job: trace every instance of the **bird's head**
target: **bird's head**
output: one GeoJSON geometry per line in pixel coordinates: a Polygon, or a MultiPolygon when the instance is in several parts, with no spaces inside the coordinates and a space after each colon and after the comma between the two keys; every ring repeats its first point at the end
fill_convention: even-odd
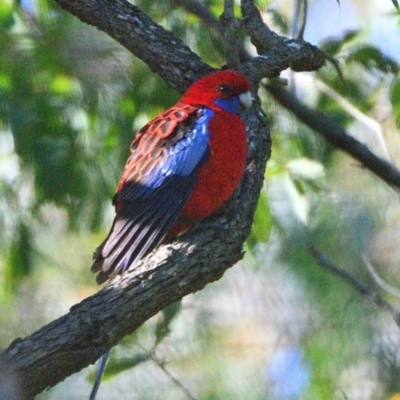
{"type": "Polygon", "coordinates": [[[181,101],[187,104],[200,105],[209,107],[213,109],[222,108],[237,115],[242,107],[248,108],[252,105],[253,99],[250,92],[250,83],[245,76],[235,71],[227,70],[223,70],[208,75],[192,84],[184,95],[182,96],[181,101]]]}

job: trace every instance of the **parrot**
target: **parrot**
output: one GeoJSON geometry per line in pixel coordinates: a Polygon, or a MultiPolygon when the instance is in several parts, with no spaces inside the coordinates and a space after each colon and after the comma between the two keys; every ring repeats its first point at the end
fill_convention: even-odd
{"type": "Polygon", "coordinates": [[[240,116],[241,110],[251,107],[253,100],[248,79],[244,75],[232,70],[222,70],[210,74],[193,83],[177,103],[153,119],[138,131],[130,148],[131,154],[126,163],[113,200],[116,214],[110,232],[104,241],[94,252],[91,272],[98,273],[96,280],[100,284],[124,272],[166,240],[176,237],[217,211],[233,193],[242,178],[245,168],[247,149],[246,127],[240,116]]]}
{"type": "MultiPolygon", "coordinates": [[[[195,81],[174,105],[154,118],[138,131],[130,147],[130,153],[113,199],[116,214],[108,235],[93,254],[92,272],[97,273],[96,282],[101,284],[134,267],[136,263],[160,245],[175,238],[217,211],[231,196],[238,185],[245,171],[247,148],[246,128],[240,114],[253,104],[249,80],[241,73],[231,70],[220,70],[195,81]]],[[[108,350],[99,360],[96,376],[90,399],[95,399],[111,350],[108,350]]]]}

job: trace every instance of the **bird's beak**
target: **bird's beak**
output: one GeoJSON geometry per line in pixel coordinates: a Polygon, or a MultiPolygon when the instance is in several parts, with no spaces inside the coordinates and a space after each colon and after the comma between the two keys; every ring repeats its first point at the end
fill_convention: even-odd
{"type": "Polygon", "coordinates": [[[250,91],[247,91],[247,92],[240,94],[239,97],[241,103],[244,109],[247,109],[251,107],[253,103],[254,99],[251,94],[250,91]]]}

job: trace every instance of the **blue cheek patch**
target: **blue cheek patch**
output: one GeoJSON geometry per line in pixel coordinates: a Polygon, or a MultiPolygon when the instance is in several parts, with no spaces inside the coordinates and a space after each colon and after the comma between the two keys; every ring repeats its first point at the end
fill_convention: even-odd
{"type": "Polygon", "coordinates": [[[232,97],[234,98],[224,99],[219,99],[215,100],[215,104],[216,104],[227,111],[235,114],[239,114],[240,108],[240,101],[239,97],[232,97]]]}

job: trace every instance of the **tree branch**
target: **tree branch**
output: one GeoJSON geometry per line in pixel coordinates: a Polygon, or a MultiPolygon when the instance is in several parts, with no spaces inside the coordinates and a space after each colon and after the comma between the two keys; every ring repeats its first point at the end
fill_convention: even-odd
{"type": "Polygon", "coordinates": [[[224,0],[224,10],[220,17],[220,22],[223,27],[224,35],[226,46],[226,52],[227,64],[229,68],[238,68],[240,65],[240,49],[244,47],[238,39],[238,30],[242,26],[243,20],[236,19],[234,12],[234,0],[224,0]]]}
{"type": "Polygon", "coordinates": [[[252,144],[246,173],[242,182],[231,201],[228,202],[219,215],[212,218],[209,224],[201,225],[182,236],[179,242],[164,246],[141,261],[136,269],[116,278],[96,294],[75,305],[68,314],[54,321],[23,340],[17,339],[0,356],[0,370],[12,366],[23,379],[23,391],[28,398],[33,397],[45,389],[54,385],[73,373],[94,362],[108,349],[116,345],[122,337],[134,331],[148,319],[171,303],[190,293],[200,290],[208,283],[219,279],[226,270],[242,258],[242,246],[251,228],[252,217],[263,181],[263,173],[270,146],[268,131],[266,126],[256,113],[248,113],[246,120],[252,144]]]}
{"type": "Polygon", "coordinates": [[[400,312],[394,308],[391,304],[386,301],[376,292],[363,282],[359,280],[348,272],[342,268],[332,263],[328,258],[321,254],[318,250],[311,246],[308,249],[309,252],[315,260],[321,267],[338,276],[342,279],[352,287],[359,293],[364,296],[368,297],[374,302],[376,306],[385,311],[389,313],[398,327],[400,327],[400,312]]]}
{"type": "Polygon", "coordinates": [[[383,180],[389,184],[400,188],[400,172],[396,167],[384,160],[378,157],[369,150],[368,147],[347,134],[345,130],[333,122],[329,117],[322,113],[307,107],[281,86],[273,84],[266,84],[266,88],[278,102],[291,111],[305,124],[320,134],[330,143],[334,146],[346,152],[362,163],[367,168],[383,180]]]}
{"type": "MultiPolygon", "coordinates": [[[[212,71],[211,67],[201,61],[199,57],[188,48],[182,41],[153,21],[136,6],[129,3],[125,0],[88,0],[84,2],[77,0],[55,0],[60,6],[84,22],[95,26],[109,35],[147,64],[153,71],[157,73],[172,87],[181,92],[185,91],[193,81],[212,71]]],[[[252,40],[263,41],[267,43],[268,55],[262,55],[251,60],[240,69],[255,85],[264,77],[274,77],[289,66],[297,71],[304,70],[316,70],[323,66],[326,59],[324,53],[314,46],[306,42],[287,39],[270,31],[263,22],[259,13],[252,0],[242,0],[242,15],[246,22],[245,27],[252,40]],[[261,33],[262,32],[272,32],[269,36],[261,33]],[[253,23],[256,18],[257,24],[253,23]]]]}
{"type": "MultiPolygon", "coordinates": [[[[326,54],[316,47],[301,39],[296,40],[287,38],[279,35],[269,29],[262,19],[260,12],[254,4],[254,0],[241,0],[242,15],[246,22],[245,26],[246,30],[258,52],[263,58],[268,58],[277,51],[284,62],[285,59],[284,54],[288,57],[286,60],[286,66],[278,72],[289,67],[294,71],[315,71],[321,68],[324,64],[326,60],[326,54]]],[[[264,75],[271,77],[274,75],[264,75]]]]}
{"type": "MultiPolygon", "coordinates": [[[[163,308],[186,295],[201,289],[208,283],[219,279],[227,269],[241,259],[243,243],[249,233],[271,146],[268,129],[255,105],[245,116],[249,145],[246,173],[233,198],[226,204],[218,215],[184,235],[174,244],[163,246],[143,260],[136,269],[116,278],[96,294],[73,307],[69,313],[45,326],[25,339],[17,339],[0,356],[0,371],[14,369],[15,375],[20,377],[24,398],[31,398],[95,361],[108,349],[116,345],[122,337],[132,332],[163,308]]],[[[94,25],[118,41],[167,81],[169,85],[182,92],[195,80],[212,70],[178,38],[155,23],[137,7],[124,0],[86,0],[56,0],[59,5],[88,24],[94,25]]],[[[275,75],[294,61],[321,52],[313,47],[309,53],[300,45],[288,40],[281,49],[273,48],[269,55],[255,58],[240,69],[252,80],[255,88],[261,78],[275,75]]]]}
{"type": "MultiPolygon", "coordinates": [[[[366,146],[350,136],[341,127],[334,123],[325,115],[304,105],[290,92],[275,84],[267,84],[266,88],[280,104],[292,112],[309,127],[322,135],[332,145],[346,152],[362,163],[364,167],[370,170],[387,183],[400,188],[400,171],[391,164],[374,155],[366,146]]],[[[242,11],[246,22],[246,28],[259,52],[268,51],[268,56],[256,58],[241,68],[242,72],[249,75],[249,70],[258,65],[258,59],[263,66],[257,70],[257,76],[262,77],[264,68],[268,68],[268,72],[264,72],[266,76],[273,76],[276,67],[276,73],[285,68],[290,64],[285,56],[281,57],[278,53],[291,47],[296,47],[294,42],[287,43],[288,39],[281,37],[269,29],[263,21],[259,12],[251,0],[242,0],[242,11]],[[276,45],[277,51],[273,52],[276,45]]],[[[195,13],[200,18],[204,17],[204,10],[199,13],[199,8],[194,6],[196,0],[173,0],[189,11],[195,13]],[[186,7],[189,2],[191,7],[186,7]]],[[[209,14],[204,23],[218,27],[218,19],[212,20],[209,14]]],[[[323,60],[321,55],[317,52],[315,69],[319,68],[319,61],[323,60]]],[[[297,55],[289,57],[290,61],[296,59],[297,55]]],[[[219,33],[222,38],[222,30],[219,33]]],[[[340,69],[338,71],[341,76],[340,69]]]]}
{"type": "MultiPolygon", "coordinates": [[[[192,14],[196,16],[207,26],[211,29],[215,36],[221,40],[223,40],[224,36],[224,29],[221,23],[203,4],[196,0],[171,0],[174,4],[192,14]]],[[[247,52],[242,42],[238,49],[241,62],[249,61],[251,58],[250,54],[247,52]]]]}

